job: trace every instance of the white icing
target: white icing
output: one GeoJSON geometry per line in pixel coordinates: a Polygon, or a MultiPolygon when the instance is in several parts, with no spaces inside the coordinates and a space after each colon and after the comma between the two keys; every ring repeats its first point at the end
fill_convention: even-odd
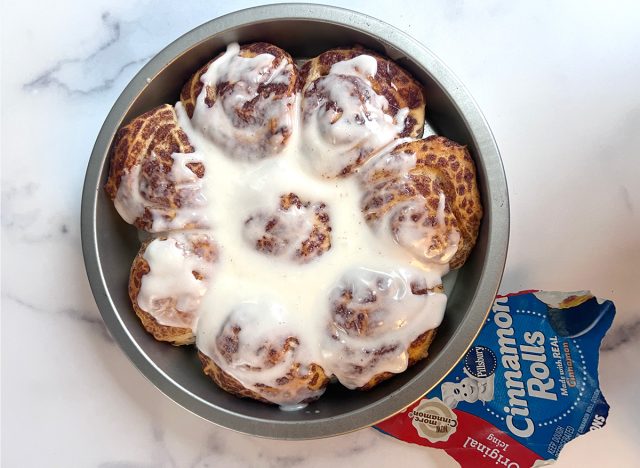
{"type": "MultiPolygon", "coordinates": [[[[361,267],[398,275],[401,268],[423,278],[431,287],[441,283],[441,274],[447,269],[421,263],[389,236],[380,238],[370,229],[361,215],[361,190],[355,177],[328,180],[306,172],[300,153],[293,144],[278,157],[249,162],[229,158],[199,132],[195,131],[180,102],[176,109],[180,123],[197,151],[207,155],[208,164],[216,170],[206,170],[205,183],[213,235],[221,252],[216,268],[216,280],[212,282],[201,306],[202,313],[197,332],[197,347],[226,372],[238,380],[247,388],[258,391],[257,383],[277,387],[275,380],[286,365],[266,374],[242,372],[219,357],[215,350],[216,339],[229,314],[243,304],[251,304],[265,314],[272,315],[269,311],[279,310],[278,323],[293,331],[302,344],[296,351],[296,361],[305,366],[315,363],[323,367],[329,376],[335,371],[328,357],[336,355],[324,339],[331,324],[330,301],[331,292],[345,273],[361,267]],[[257,212],[269,212],[280,203],[280,195],[294,193],[303,200],[325,202],[331,225],[331,249],[320,257],[306,264],[293,263],[287,256],[269,256],[247,247],[245,221],[257,212]]],[[[406,349],[412,341],[425,331],[424,326],[432,328],[439,324],[444,313],[445,297],[439,293],[412,297],[406,325],[395,337],[398,344],[397,354],[360,374],[360,384],[366,383],[365,378],[386,371],[396,372],[407,365],[406,349]],[[411,314],[421,315],[420,320],[410,319],[411,314]]],[[[278,404],[296,404],[300,398],[285,402],[263,395],[278,404]]],[[[247,325],[259,333],[260,325],[253,321],[247,325]]],[[[384,336],[378,341],[370,341],[372,347],[385,342],[384,336]]],[[[406,300],[397,301],[397,309],[404,309],[406,300]]],[[[303,233],[307,227],[304,222],[296,225],[303,233]]],[[[346,382],[352,386],[356,376],[346,382]]]]}
{"type": "Polygon", "coordinates": [[[202,76],[203,90],[198,97],[192,118],[195,128],[231,155],[240,159],[253,160],[278,153],[283,150],[285,141],[282,131],[288,134],[293,130],[293,117],[296,95],[276,99],[274,93],[259,98],[250,116],[243,118],[242,107],[259,96],[258,90],[261,85],[289,83],[293,76],[293,66],[284,59],[274,68],[272,68],[275,57],[270,54],[261,54],[250,58],[238,56],[240,49],[237,43],[229,45],[225,53],[213,62],[202,76]],[[205,102],[207,87],[217,88],[218,84],[230,83],[230,89],[217,96],[211,108],[205,102]]]}
{"type": "MultiPolygon", "coordinates": [[[[303,409],[309,405],[306,403],[298,403],[296,404],[284,404],[279,406],[280,410],[287,412],[297,411],[303,409]]],[[[317,411],[316,409],[315,413],[319,413],[318,409],[317,411]]]]}
{"type": "Polygon", "coordinates": [[[209,239],[202,235],[191,235],[180,233],[173,233],[165,239],[155,238],[146,248],[143,257],[149,264],[150,272],[142,276],[141,285],[137,300],[139,307],[153,316],[160,324],[175,327],[195,328],[199,315],[199,306],[202,298],[206,291],[213,264],[191,251],[190,243],[197,238],[209,239]],[[203,278],[199,280],[194,276],[193,272],[199,273],[203,278]]]}
{"type": "Polygon", "coordinates": [[[115,206],[117,211],[124,220],[129,224],[133,224],[135,220],[143,215],[144,211],[144,207],[147,203],[142,196],[139,189],[139,181],[140,165],[136,164],[130,169],[125,169],[122,175],[114,201],[115,206]]]}
{"type": "MultiPolygon", "coordinates": [[[[327,128],[327,134],[320,135],[318,126],[309,126],[308,118],[318,121],[319,115],[306,116],[304,133],[297,131],[302,123],[295,105],[291,114],[292,144],[287,145],[277,158],[237,157],[238,153],[219,141],[223,136],[242,147],[244,137],[225,116],[223,105],[206,108],[203,91],[198,98],[192,121],[180,103],[175,106],[179,123],[197,152],[192,155],[175,155],[172,176],[187,191],[197,188],[195,198],[205,206],[212,235],[219,249],[215,278],[204,291],[188,274],[198,260],[179,255],[176,243],[154,241],[147,250],[152,271],[143,282],[142,303],[151,308],[159,293],[185,298],[176,300],[185,308],[194,310],[198,348],[241,384],[289,410],[302,401],[319,396],[323,391],[310,391],[302,384],[296,393],[266,393],[264,386],[281,387],[278,381],[294,367],[304,376],[314,362],[351,389],[364,385],[372,377],[383,372],[401,372],[408,366],[407,348],[419,335],[440,325],[446,304],[446,295],[439,293],[424,294],[424,288],[438,286],[449,266],[423,262],[397,243],[388,229],[370,230],[361,213],[362,186],[357,177],[327,179],[318,175],[332,173],[346,160],[340,150],[349,149],[354,138],[366,151],[388,146],[401,130],[407,110],[400,110],[395,119],[384,113],[387,101],[373,92],[363,105],[349,94],[349,83],[370,87],[367,77],[375,75],[377,64],[373,57],[362,56],[336,65],[320,85],[346,109],[338,125],[327,128]],[[325,204],[331,227],[331,249],[306,264],[292,261],[289,248],[307,235],[312,226],[312,207],[280,211],[288,255],[269,256],[250,247],[260,233],[261,222],[251,226],[245,222],[255,216],[274,212],[282,195],[295,193],[301,200],[325,204]],[[344,288],[352,288],[356,302],[371,294],[376,294],[368,336],[362,338],[341,328],[334,306],[344,288]],[[229,360],[217,346],[219,338],[228,333],[233,323],[241,324],[239,347],[229,360]],[[270,343],[276,351],[291,336],[297,343],[273,365],[266,365],[263,344],[270,343]],[[204,178],[198,183],[185,170],[190,158],[198,158],[207,165],[204,178]],[[328,152],[312,172],[303,160],[317,158],[317,151],[328,152]],[[352,124],[356,114],[366,117],[363,125],[352,124]],[[385,352],[372,362],[369,355],[384,348],[385,352]],[[410,285],[418,285],[421,292],[414,294],[410,285]]],[[[205,85],[238,79],[238,100],[247,99],[255,84],[265,79],[282,80],[284,75],[267,73],[273,58],[259,56],[249,59],[239,58],[237,45],[230,45],[227,52],[210,66],[203,78],[205,85]]],[[[128,209],[128,200],[124,199],[120,205],[128,209]]],[[[363,303],[353,307],[370,307],[363,303]]],[[[411,163],[397,160],[398,165],[411,163]]]]}
{"type": "Polygon", "coordinates": [[[376,75],[377,71],[377,60],[371,56],[363,54],[349,60],[337,62],[338,63],[333,64],[330,70],[330,74],[347,75],[356,76],[366,80],[376,75]]]}
{"type": "Polygon", "coordinates": [[[341,174],[345,168],[357,163],[384,147],[398,137],[403,130],[409,109],[405,108],[399,109],[393,116],[387,98],[374,92],[369,78],[375,76],[377,69],[377,62],[375,58],[367,55],[361,55],[350,60],[339,62],[332,66],[328,75],[318,78],[306,89],[302,100],[303,136],[301,144],[303,152],[313,170],[325,177],[334,177],[341,174]],[[329,102],[335,103],[336,107],[326,107],[329,102]]]}
{"type": "Polygon", "coordinates": [[[364,164],[359,172],[359,176],[364,185],[364,189],[368,188],[368,179],[374,172],[383,171],[387,174],[392,175],[403,175],[407,177],[410,170],[415,167],[417,160],[417,156],[413,153],[409,154],[404,152],[391,152],[395,147],[406,142],[412,141],[412,138],[403,138],[391,142],[378,153],[364,164]]]}

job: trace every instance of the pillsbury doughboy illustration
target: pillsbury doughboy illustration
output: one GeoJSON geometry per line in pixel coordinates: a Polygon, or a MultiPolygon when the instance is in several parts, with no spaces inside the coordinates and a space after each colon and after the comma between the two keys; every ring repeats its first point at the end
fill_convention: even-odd
{"type": "Polygon", "coordinates": [[[444,403],[452,409],[456,408],[459,402],[464,401],[470,403],[474,403],[478,401],[485,402],[492,401],[494,394],[494,375],[484,378],[479,378],[472,375],[465,370],[466,377],[465,377],[457,383],[453,382],[444,382],[441,387],[442,398],[444,403]]]}

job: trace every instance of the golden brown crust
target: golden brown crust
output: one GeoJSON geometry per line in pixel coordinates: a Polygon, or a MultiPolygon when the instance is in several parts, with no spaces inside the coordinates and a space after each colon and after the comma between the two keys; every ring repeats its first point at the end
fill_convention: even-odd
{"type": "Polygon", "coordinates": [[[396,111],[405,107],[409,109],[409,114],[405,121],[405,127],[398,137],[420,137],[423,131],[425,118],[425,100],[423,87],[406,71],[391,60],[375,52],[357,45],[352,47],[337,48],[325,52],[305,63],[301,70],[301,78],[303,85],[303,93],[317,78],[328,75],[332,65],[339,62],[349,60],[361,55],[371,55],[377,60],[377,71],[375,76],[369,78],[373,89],[378,94],[384,96],[387,100],[391,109],[396,111]]]}
{"type": "Polygon", "coordinates": [[[456,254],[450,263],[450,268],[459,268],[465,263],[476,242],[483,213],[482,205],[478,188],[475,165],[466,146],[461,145],[441,136],[431,136],[423,140],[409,143],[415,150],[418,156],[416,168],[411,172],[418,178],[431,168],[435,167],[447,176],[453,186],[455,195],[451,204],[452,210],[457,222],[463,241],[456,254]]]}
{"type": "MultiPolygon", "coordinates": [[[[267,403],[273,403],[267,397],[273,400],[282,399],[283,395],[288,396],[293,396],[301,394],[314,394],[314,396],[301,400],[305,403],[318,399],[319,393],[328,385],[329,380],[324,371],[319,365],[313,363],[308,366],[305,373],[301,373],[301,367],[299,363],[294,364],[286,375],[279,378],[275,386],[258,383],[256,387],[260,391],[249,389],[236,379],[223,370],[208,356],[199,350],[199,357],[203,365],[203,371],[221,388],[229,393],[240,397],[253,399],[267,403]]],[[[238,348],[238,338],[239,328],[234,328],[235,335],[218,337],[217,344],[218,351],[223,359],[230,363],[234,362],[234,355],[238,348]]],[[[268,361],[264,363],[265,367],[276,364],[283,358],[285,354],[293,349],[297,343],[296,338],[288,338],[280,350],[270,349],[266,354],[268,361]]],[[[251,368],[257,372],[261,370],[251,368]]]]}
{"type": "MultiPolygon", "coordinates": [[[[130,188],[140,194],[143,205],[139,208],[142,213],[132,223],[137,227],[151,232],[153,226],[153,217],[152,210],[155,210],[168,220],[174,219],[180,206],[184,205],[187,200],[187,194],[179,192],[168,175],[174,163],[172,156],[175,153],[193,153],[194,149],[184,131],[180,128],[174,108],[167,103],[143,114],[133,120],[117,132],[113,146],[109,176],[104,189],[113,201],[116,197],[124,175],[133,171],[135,166],[140,168],[139,185],[130,188]]],[[[186,164],[199,179],[204,176],[204,164],[197,162],[186,164]]],[[[188,228],[204,227],[195,223],[179,227],[188,228]]]]}
{"type": "Polygon", "coordinates": [[[245,398],[249,398],[269,404],[270,402],[257,393],[244,387],[241,383],[222,370],[221,368],[214,363],[212,359],[200,351],[198,351],[198,356],[202,364],[204,373],[212,379],[220,388],[229,393],[238,397],[245,398]]]}
{"type": "MultiPolygon", "coordinates": [[[[148,246],[153,240],[143,243],[132,264],[128,286],[129,296],[134,310],[145,329],[159,341],[165,341],[177,346],[186,345],[195,343],[195,336],[191,328],[179,327],[160,324],[153,315],[142,309],[138,302],[138,297],[141,287],[143,277],[151,271],[150,265],[143,256],[148,246]]],[[[214,262],[217,256],[217,251],[214,245],[208,241],[206,236],[191,236],[192,243],[188,248],[191,253],[199,256],[209,262],[214,262]]],[[[205,278],[198,272],[192,272],[199,281],[205,278]]],[[[174,309],[173,313],[178,316],[186,316],[186,314],[174,309]]],[[[167,235],[157,238],[163,240],[167,239],[167,235]]]]}
{"type": "MultiPolygon", "coordinates": [[[[198,355],[202,363],[204,373],[210,377],[220,388],[229,393],[242,398],[249,398],[265,403],[274,404],[255,391],[254,391],[243,386],[239,381],[222,370],[210,357],[199,351],[198,355]]],[[[302,379],[298,377],[294,380],[286,382],[280,387],[273,387],[265,385],[261,386],[261,392],[272,395],[275,399],[281,392],[289,390],[295,393],[297,388],[305,385],[310,392],[320,391],[328,385],[329,380],[321,367],[315,364],[311,364],[308,368],[309,370],[308,374],[302,379]]],[[[307,403],[316,399],[318,397],[305,399],[302,403],[307,403]]]]}
{"type": "MultiPolygon", "coordinates": [[[[461,236],[456,253],[449,262],[451,269],[462,267],[476,242],[483,213],[477,182],[475,166],[467,148],[441,136],[431,136],[425,139],[404,143],[394,148],[389,157],[401,159],[416,156],[416,164],[405,173],[395,173],[392,166],[379,168],[374,166],[372,171],[365,174],[365,184],[369,184],[370,189],[363,199],[363,212],[367,221],[371,223],[376,223],[396,206],[408,201],[423,200],[428,219],[434,223],[437,215],[440,192],[445,194],[444,222],[448,233],[453,229],[459,230],[461,236]]],[[[421,217],[415,221],[423,222],[425,218],[421,217]]]]}

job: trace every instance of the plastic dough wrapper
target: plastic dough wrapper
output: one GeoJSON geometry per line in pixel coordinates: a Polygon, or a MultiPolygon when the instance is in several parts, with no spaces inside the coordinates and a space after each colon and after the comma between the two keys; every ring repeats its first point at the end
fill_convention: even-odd
{"type": "Polygon", "coordinates": [[[402,412],[375,426],[379,430],[403,441],[445,450],[464,467],[493,467],[498,466],[521,467],[540,466],[556,459],[566,443],[583,434],[604,427],[610,408],[599,388],[598,375],[599,346],[614,317],[616,309],[611,301],[598,299],[587,292],[564,293],[558,292],[526,291],[510,295],[497,297],[481,332],[465,356],[440,384],[402,412]]]}

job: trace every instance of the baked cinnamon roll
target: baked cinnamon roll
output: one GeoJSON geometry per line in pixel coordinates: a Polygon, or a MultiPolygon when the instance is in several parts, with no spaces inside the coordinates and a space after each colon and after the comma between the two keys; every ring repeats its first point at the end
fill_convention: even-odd
{"type": "Polygon", "coordinates": [[[375,229],[389,229],[397,242],[409,250],[422,261],[449,265],[452,269],[461,267],[468,257],[476,241],[483,212],[476,179],[476,169],[467,148],[441,136],[431,136],[425,139],[400,144],[387,154],[380,155],[373,159],[362,172],[363,186],[367,188],[361,205],[366,220],[375,229]]]}
{"type": "Polygon", "coordinates": [[[195,152],[187,136],[179,126],[174,108],[169,105],[162,105],[136,118],[117,132],[114,143],[109,176],[105,186],[106,193],[114,202],[116,209],[125,221],[149,232],[159,232],[175,229],[208,228],[206,214],[203,209],[207,203],[202,191],[202,179],[206,170],[199,154],[195,152]]]}
{"type": "Polygon", "coordinates": [[[240,305],[232,312],[219,331],[214,336],[207,336],[207,330],[200,330],[198,337],[199,356],[202,362],[204,371],[222,389],[234,395],[286,406],[310,402],[321,396],[329,382],[323,368],[309,360],[312,355],[308,347],[295,332],[286,325],[278,306],[255,303],[245,303],[240,305]]]}
{"type": "Polygon", "coordinates": [[[437,327],[441,323],[446,298],[440,285],[430,288],[419,273],[404,269],[377,271],[358,267],[344,274],[332,292],[329,300],[330,308],[330,318],[328,328],[328,336],[324,341],[322,352],[324,365],[333,373],[342,384],[351,389],[367,390],[426,357],[437,327]]]}
{"type": "Polygon", "coordinates": [[[328,178],[347,175],[359,166],[370,156],[398,138],[421,136],[424,124],[425,103],[422,87],[404,70],[390,60],[360,47],[352,47],[324,52],[304,65],[301,73],[303,80],[301,110],[303,134],[302,145],[309,157],[312,168],[323,176],[328,178]]]}
{"type": "Polygon", "coordinates": [[[181,345],[194,343],[195,339],[194,330],[198,320],[198,309],[212,276],[215,262],[217,258],[217,249],[211,238],[205,234],[190,234],[175,233],[157,238],[143,244],[131,267],[129,286],[129,294],[135,312],[145,328],[155,339],[181,345]]]}
{"type": "Polygon", "coordinates": [[[287,257],[297,262],[306,263],[320,256],[331,248],[331,228],[326,205],[320,202],[314,203],[301,200],[294,192],[280,197],[279,205],[276,210],[267,212],[259,211],[247,218],[244,224],[243,234],[246,241],[260,252],[269,255],[287,257]]]}
{"type": "Polygon", "coordinates": [[[246,160],[255,160],[274,155],[283,150],[293,132],[296,95],[298,84],[298,71],[290,55],[276,46],[262,42],[242,45],[230,44],[226,51],[204,66],[185,85],[179,98],[196,128],[231,156],[246,160]]]}

